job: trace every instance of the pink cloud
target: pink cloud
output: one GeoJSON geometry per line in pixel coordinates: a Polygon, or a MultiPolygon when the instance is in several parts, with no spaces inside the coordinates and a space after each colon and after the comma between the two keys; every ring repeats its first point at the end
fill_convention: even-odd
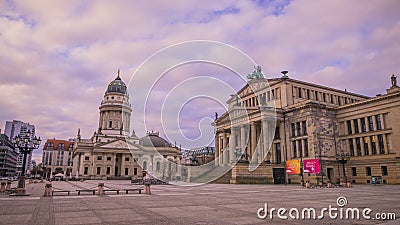
{"type": "MultiPolygon", "coordinates": [[[[88,137],[97,129],[98,107],[108,83],[115,78],[117,69],[121,68],[123,80],[127,83],[140,64],[155,52],[172,44],[195,39],[209,39],[231,44],[248,54],[261,66],[268,77],[280,76],[279,71],[288,69],[290,77],[372,96],[385,91],[389,86],[389,76],[400,71],[398,60],[400,49],[400,17],[398,10],[400,3],[395,0],[378,1],[348,1],[344,2],[330,1],[293,1],[288,4],[274,2],[261,4],[251,1],[218,1],[205,3],[201,1],[184,1],[173,4],[167,1],[150,2],[112,1],[33,1],[5,1],[0,3],[0,90],[3,94],[1,99],[0,121],[19,119],[36,125],[40,136],[44,138],[66,138],[75,136],[77,128],[81,128],[84,137],[88,137]]],[[[211,66],[201,66],[192,64],[175,69],[156,88],[161,94],[179,82],[191,76],[209,74],[222,79],[239,88],[243,84],[238,81],[229,79],[230,72],[211,66]]],[[[187,112],[181,121],[186,132],[197,134],[200,115],[187,112]]],[[[135,95],[140,95],[143,90],[134,90],[135,95]]],[[[197,102],[186,109],[199,107],[197,102]]],[[[155,99],[154,104],[161,104],[161,99],[155,99]]],[[[141,107],[138,102],[133,102],[133,107],[141,107]]],[[[158,121],[151,125],[158,129],[158,121]]],[[[157,113],[150,111],[149,116],[157,113]]]]}

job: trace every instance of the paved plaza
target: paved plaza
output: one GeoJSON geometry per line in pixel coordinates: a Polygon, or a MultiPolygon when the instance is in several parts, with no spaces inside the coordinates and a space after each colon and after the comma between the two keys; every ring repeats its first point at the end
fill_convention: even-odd
{"type": "Polygon", "coordinates": [[[64,193],[55,193],[58,195],[51,197],[43,197],[44,189],[44,183],[37,183],[27,184],[27,190],[32,195],[23,197],[12,197],[0,192],[0,224],[289,224],[399,224],[399,220],[394,221],[363,220],[330,219],[326,212],[324,220],[300,219],[278,219],[276,212],[272,220],[268,217],[264,220],[257,218],[257,211],[267,203],[268,209],[285,207],[288,211],[291,207],[299,209],[314,207],[318,213],[321,208],[330,206],[337,207],[337,197],[344,196],[347,200],[347,207],[363,209],[367,207],[372,209],[371,217],[377,212],[396,212],[396,218],[400,219],[400,186],[385,185],[381,186],[358,185],[351,188],[322,188],[304,189],[296,185],[234,185],[214,184],[186,187],[171,185],[152,185],[152,195],[141,194],[134,192],[127,194],[121,191],[119,195],[111,192],[104,196],[93,195],[89,193],[83,193],[78,197],[76,189],[96,189],[98,182],[105,182],[105,189],[124,189],[134,187],[127,181],[92,181],[72,182],[56,181],[52,183],[55,190],[71,190],[71,197],[64,193]]]}

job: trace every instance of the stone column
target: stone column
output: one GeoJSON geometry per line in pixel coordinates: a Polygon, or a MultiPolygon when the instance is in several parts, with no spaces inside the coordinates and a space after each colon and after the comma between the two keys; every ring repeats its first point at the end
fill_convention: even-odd
{"type": "Polygon", "coordinates": [[[240,143],[241,149],[243,152],[241,153],[245,154],[246,146],[247,146],[247,142],[248,138],[246,134],[246,130],[248,129],[248,125],[241,125],[240,132],[240,143]]]}
{"type": "Polygon", "coordinates": [[[228,157],[227,143],[228,145],[227,141],[228,143],[227,135],[226,131],[224,131],[223,136],[223,148],[222,146],[223,154],[223,163],[225,166],[228,162],[228,158],[229,156],[228,157]]]}
{"type": "Polygon", "coordinates": [[[229,144],[229,159],[228,163],[231,163],[235,161],[235,157],[236,157],[234,153],[234,152],[236,148],[236,132],[237,134],[236,129],[237,128],[233,127],[231,128],[231,132],[229,144]]]}
{"type": "Polygon", "coordinates": [[[77,170],[79,174],[79,155],[75,155],[72,159],[73,165],[73,169],[71,169],[75,172],[73,173],[76,173],[77,170]],[[75,170],[76,168],[76,171],[75,170]]]}
{"type": "Polygon", "coordinates": [[[108,113],[108,111],[105,111],[103,117],[103,129],[107,129],[108,127],[108,123],[107,125],[108,121],[107,119],[109,118],[108,113]]]}
{"type": "MultiPolygon", "coordinates": [[[[350,144],[348,140],[347,139],[343,139],[341,140],[339,140],[339,144],[340,142],[340,141],[344,142],[345,148],[345,149],[349,149],[350,151],[350,144]]],[[[355,155],[357,155],[356,152],[356,145],[353,144],[353,145],[355,148],[354,147],[355,151],[355,155]]]]}
{"type": "Polygon", "coordinates": [[[115,172],[116,160],[116,155],[117,154],[113,153],[112,154],[113,165],[110,172],[110,176],[115,176],[115,172]]]}
{"type": "Polygon", "coordinates": [[[251,145],[249,153],[249,160],[251,164],[253,157],[253,155],[254,155],[257,144],[256,130],[256,126],[255,122],[251,122],[250,125],[250,134],[251,138],[250,145],[251,145]]]}
{"type": "MultiPolygon", "coordinates": [[[[360,137],[361,151],[361,156],[364,156],[365,154],[364,142],[364,138],[362,137],[360,137]]],[[[357,145],[355,145],[355,146],[357,150],[357,145]]]]}
{"type": "Polygon", "coordinates": [[[368,136],[364,138],[367,138],[368,145],[369,155],[372,155],[372,145],[371,140],[369,136],[368,136]]]}
{"type": "Polygon", "coordinates": [[[223,157],[224,159],[223,154],[223,145],[222,140],[220,136],[218,136],[219,150],[218,149],[219,153],[219,157],[220,155],[218,162],[219,160],[219,165],[223,165],[223,157]]]}
{"type": "Polygon", "coordinates": [[[383,130],[387,129],[386,128],[386,122],[384,116],[384,114],[380,114],[381,123],[382,129],[383,130]]]}
{"type": "Polygon", "coordinates": [[[256,149],[257,153],[257,163],[261,163],[264,157],[264,152],[263,145],[264,143],[262,131],[262,125],[260,124],[259,128],[257,125],[257,130],[256,128],[258,134],[256,136],[258,137],[257,141],[257,145],[256,149]]]}
{"type": "Polygon", "coordinates": [[[91,155],[91,168],[89,168],[89,171],[92,171],[90,172],[89,173],[90,176],[94,176],[96,175],[95,170],[95,158],[96,156],[94,152],[92,152],[91,155]]]}
{"type": "Polygon", "coordinates": [[[388,154],[389,152],[388,143],[386,134],[381,134],[383,135],[383,139],[384,145],[385,154],[388,154]]]}
{"type": "Polygon", "coordinates": [[[219,134],[220,133],[216,132],[215,137],[215,157],[214,161],[216,167],[217,166],[219,165],[219,158],[218,160],[219,154],[219,134]]]}
{"type": "Polygon", "coordinates": [[[152,172],[154,171],[154,155],[150,155],[150,158],[149,171],[152,172]]]}
{"type": "MultiPolygon", "coordinates": [[[[125,176],[125,167],[124,169],[125,165],[125,155],[124,153],[120,154],[122,155],[121,160],[120,166],[121,168],[120,167],[121,175],[120,173],[121,177],[124,176],[125,176]]],[[[149,166],[150,162],[148,162],[147,167],[147,171],[149,168],[149,166]]]]}
{"type": "Polygon", "coordinates": [[[104,117],[103,112],[100,113],[99,124],[99,128],[103,128],[103,115],[104,117]]]}
{"type": "MultiPolygon", "coordinates": [[[[274,128],[274,121],[270,121],[266,119],[263,119],[262,122],[262,128],[263,150],[263,157],[267,156],[267,154],[270,148],[271,144],[273,140],[273,135],[271,134],[275,131],[274,128]]],[[[272,150],[271,155],[271,159],[272,157],[271,163],[274,158],[274,153],[272,150]]]]}
{"type": "Polygon", "coordinates": [[[84,154],[80,153],[79,152],[80,156],[80,163],[78,171],[78,175],[82,174],[83,176],[84,172],[84,166],[83,164],[85,163],[83,163],[85,156],[84,154]]]}
{"type": "Polygon", "coordinates": [[[378,130],[377,129],[377,123],[376,118],[373,114],[372,118],[374,131],[378,130]]]}
{"type": "Polygon", "coordinates": [[[360,119],[357,119],[357,126],[359,133],[363,133],[362,132],[361,122],[360,119]]]}

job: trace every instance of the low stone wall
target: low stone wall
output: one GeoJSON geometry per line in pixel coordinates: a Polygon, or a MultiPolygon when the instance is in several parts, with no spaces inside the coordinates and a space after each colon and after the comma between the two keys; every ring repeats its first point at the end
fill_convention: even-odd
{"type": "Polygon", "coordinates": [[[270,178],[266,177],[266,178],[255,176],[239,176],[234,180],[231,179],[231,183],[236,184],[272,184],[274,183],[273,178],[270,178]]]}
{"type": "Polygon", "coordinates": [[[273,179],[272,168],[270,165],[262,164],[253,171],[249,171],[249,166],[246,162],[246,164],[239,164],[235,165],[232,169],[232,176],[230,180],[231,185],[232,184],[274,184],[273,179]]]}

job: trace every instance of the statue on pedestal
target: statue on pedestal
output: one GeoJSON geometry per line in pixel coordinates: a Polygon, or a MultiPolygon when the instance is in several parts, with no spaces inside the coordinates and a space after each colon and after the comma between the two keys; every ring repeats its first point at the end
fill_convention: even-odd
{"type": "Polygon", "coordinates": [[[392,88],[397,87],[397,75],[396,77],[393,73],[391,77],[392,88]]]}

